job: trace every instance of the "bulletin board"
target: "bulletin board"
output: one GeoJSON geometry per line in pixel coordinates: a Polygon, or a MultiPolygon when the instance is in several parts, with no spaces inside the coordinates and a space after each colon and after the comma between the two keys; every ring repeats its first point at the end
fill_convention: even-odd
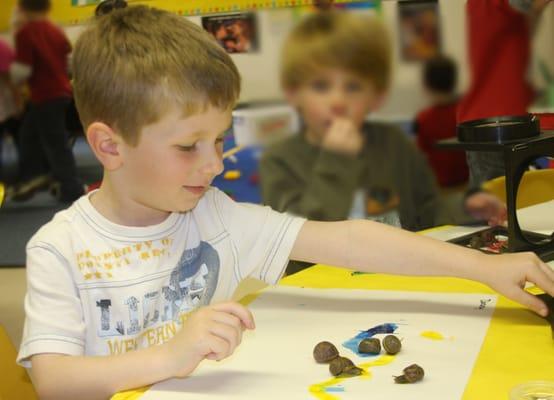
{"type": "MultiPolygon", "coordinates": [[[[188,16],[226,12],[287,7],[308,6],[313,4],[315,0],[130,0],[131,3],[146,4],[171,11],[181,15],[188,16]]],[[[94,9],[99,0],[52,0],[52,9],[51,16],[54,21],[63,25],[70,25],[82,23],[93,15],[94,9]]],[[[0,0],[0,31],[8,31],[11,14],[17,0],[0,0]]],[[[373,4],[378,4],[380,0],[335,0],[335,4],[342,4],[351,6],[373,4]]]]}

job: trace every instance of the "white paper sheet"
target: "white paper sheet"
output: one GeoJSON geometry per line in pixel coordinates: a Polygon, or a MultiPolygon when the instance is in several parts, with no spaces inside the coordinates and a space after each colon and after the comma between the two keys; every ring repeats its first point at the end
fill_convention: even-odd
{"type": "Polygon", "coordinates": [[[395,334],[402,339],[402,350],[389,365],[370,367],[371,377],[357,377],[346,379],[333,388],[344,391],[327,393],[327,399],[372,399],[451,400],[461,398],[486,332],[496,303],[496,296],[488,294],[462,294],[326,289],[311,289],[276,287],[264,291],[250,307],[255,316],[257,328],[254,332],[246,332],[241,345],[231,357],[221,362],[205,361],[189,378],[169,380],[155,385],[141,398],[162,400],[179,399],[310,399],[318,398],[309,392],[309,386],[332,379],[327,365],[315,363],[312,354],[313,348],[319,341],[328,340],[335,344],[342,355],[350,358],[357,364],[377,359],[359,357],[340,345],[361,331],[385,323],[395,323],[399,326],[395,334]],[[393,376],[400,375],[403,368],[415,362],[423,367],[426,374],[424,380],[415,384],[400,385],[393,382],[393,376]],[[432,340],[420,334],[426,331],[438,332],[443,336],[444,340],[432,340]]]}
{"type": "Polygon", "coordinates": [[[517,215],[520,227],[525,230],[550,235],[554,230],[554,200],[553,200],[517,210],[517,215]]]}

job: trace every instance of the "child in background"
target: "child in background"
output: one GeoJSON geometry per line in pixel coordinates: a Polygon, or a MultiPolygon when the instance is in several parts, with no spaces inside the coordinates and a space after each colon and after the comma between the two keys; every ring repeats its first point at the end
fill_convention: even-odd
{"type": "Polygon", "coordinates": [[[3,155],[2,147],[4,139],[4,134],[9,133],[14,135],[13,128],[16,124],[14,118],[19,111],[18,106],[19,98],[16,90],[11,83],[9,75],[9,69],[15,57],[15,53],[6,41],[0,39],[0,180],[3,176],[2,167],[4,160],[2,159],[3,155]]]}
{"type": "MultiPolygon", "coordinates": [[[[332,221],[350,218],[371,218],[411,230],[419,230],[456,221],[466,217],[461,203],[454,209],[441,200],[435,178],[424,157],[402,131],[395,125],[365,121],[368,113],[377,110],[384,99],[391,75],[391,45],[387,32],[377,18],[344,12],[327,11],[314,14],[306,18],[295,27],[283,46],[281,80],[288,100],[300,113],[304,126],[304,130],[267,149],[260,162],[261,189],[264,202],[275,209],[317,220],[332,221]]],[[[487,211],[484,219],[495,224],[503,218],[505,207],[491,195],[487,195],[484,202],[478,202],[478,206],[487,211]]],[[[286,272],[292,273],[307,266],[292,263],[286,272]]]]}
{"type": "MultiPolygon", "coordinates": [[[[493,1],[469,0],[466,2],[467,46],[470,72],[468,89],[460,102],[458,109],[457,122],[501,116],[526,114],[534,99],[535,92],[528,79],[532,48],[531,38],[543,12],[549,7],[553,7],[553,0],[497,0],[493,1]]],[[[467,151],[467,160],[470,171],[470,186],[478,188],[486,181],[506,174],[502,152],[467,151]]]]}
{"type": "Polygon", "coordinates": [[[11,47],[5,41],[0,39],[0,124],[2,124],[15,115],[17,108],[15,96],[15,91],[10,81],[9,72],[10,67],[14,60],[15,54],[11,47]]]}
{"type": "Polygon", "coordinates": [[[40,229],[27,245],[26,323],[17,362],[28,367],[39,397],[56,399],[107,398],[119,391],[191,374],[204,359],[221,360],[231,355],[241,341],[242,331],[256,327],[250,311],[239,303],[227,302],[241,280],[250,276],[275,284],[282,275],[289,258],[310,262],[320,262],[368,271],[402,274],[455,276],[479,280],[545,316],[548,309],[539,299],[521,289],[527,279],[554,295],[554,273],[532,253],[492,256],[369,221],[313,222],[256,205],[236,203],[209,184],[222,170],[222,141],[232,119],[232,109],[239,95],[240,77],[232,60],[207,32],[182,17],[143,6],[116,9],[98,18],[79,36],[74,53],[74,94],[88,142],[105,169],[101,188],[84,196],[40,229]]]}
{"type": "Polygon", "coordinates": [[[423,73],[423,82],[426,93],[432,105],[419,113],[416,117],[414,129],[419,147],[426,155],[429,163],[434,172],[441,187],[451,187],[466,183],[469,174],[464,151],[447,151],[435,148],[438,141],[456,136],[456,117],[458,98],[455,92],[457,77],[457,67],[453,60],[443,55],[429,60],[425,63],[423,73]]]}
{"type": "Polygon", "coordinates": [[[59,185],[58,197],[61,202],[71,202],[84,194],[84,186],[78,181],[74,157],[68,142],[68,136],[65,125],[65,114],[71,98],[71,88],[68,75],[68,56],[71,51],[71,46],[63,31],[48,20],[48,14],[51,5],[49,0],[19,0],[18,4],[21,21],[15,35],[16,49],[16,58],[10,69],[12,80],[17,85],[27,80],[30,88],[30,104],[23,120],[19,135],[20,145],[20,185],[16,187],[11,199],[22,201],[29,199],[36,191],[49,182],[49,178],[45,175],[44,160],[46,160],[54,181],[59,185]]]}

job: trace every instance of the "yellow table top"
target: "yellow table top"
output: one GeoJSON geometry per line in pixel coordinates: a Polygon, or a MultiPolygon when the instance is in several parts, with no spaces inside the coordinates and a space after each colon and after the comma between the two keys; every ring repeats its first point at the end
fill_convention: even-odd
{"type": "MultiPolygon", "coordinates": [[[[510,389],[518,384],[533,380],[554,380],[554,343],[549,322],[503,296],[499,297],[490,325],[463,396],[463,400],[507,399],[510,389]]],[[[484,285],[471,281],[453,278],[410,277],[379,274],[354,274],[350,271],[329,266],[317,265],[294,275],[282,279],[279,284],[285,286],[291,286],[317,288],[337,288],[436,292],[479,293],[494,293],[491,289],[484,285]]],[[[116,400],[138,399],[147,388],[117,394],[111,399],[116,400]]],[[[243,302],[247,303],[255,299],[255,295],[245,297],[243,302]]]]}

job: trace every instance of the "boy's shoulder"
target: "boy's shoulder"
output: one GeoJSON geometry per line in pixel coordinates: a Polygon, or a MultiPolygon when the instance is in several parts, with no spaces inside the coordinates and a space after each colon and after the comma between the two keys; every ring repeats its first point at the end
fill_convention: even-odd
{"type": "Polygon", "coordinates": [[[81,217],[81,213],[78,208],[78,203],[83,200],[83,197],[76,201],[69,207],[58,212],[54,215],[50,221],[40,227],[37,232],[33,235],[27,244],[27,248],[31,247],[39,243],[66,243],[73,235],[76,229],[75,221],[81,217]]]}
{"type": "Polygon", "coordinates": [[[363,133],[366,139],[366,148],[371,148],[375,149],[375,147],[393,145],[391,146],[409,144],[410,140],[407,133],[397,124],[388,122],[378,121],[366,121],[362,127],[363,133]]]}
{"type": "Polygon", "coordinates": [[[295,134],[288,136],[273,143],[266,148],[263,153],[262,158],[263,159],[271,158],[276,157],[293,156],[297,153],[301,154],[305,154],[308,149],[312,147],[306,140],[302,133],[295,133],[295,134]]]}
{"type": "MultiPolygon", "coordinates": [[[[362,133],[366,139],[366,149],[375,150],[382,148],[410,145],[410,140],[407,134],[402,130],[398,124],[379,121],[366,121],[362,127],[362,133]]],[[[302,133],[298,133],[274,143],[265,150],[261,160],[276,159],[284,158],[288,159],[300,157],[305,157],[311,152],[316,153],[319,151],[318,147],[309,144],[302,133]]]]}

